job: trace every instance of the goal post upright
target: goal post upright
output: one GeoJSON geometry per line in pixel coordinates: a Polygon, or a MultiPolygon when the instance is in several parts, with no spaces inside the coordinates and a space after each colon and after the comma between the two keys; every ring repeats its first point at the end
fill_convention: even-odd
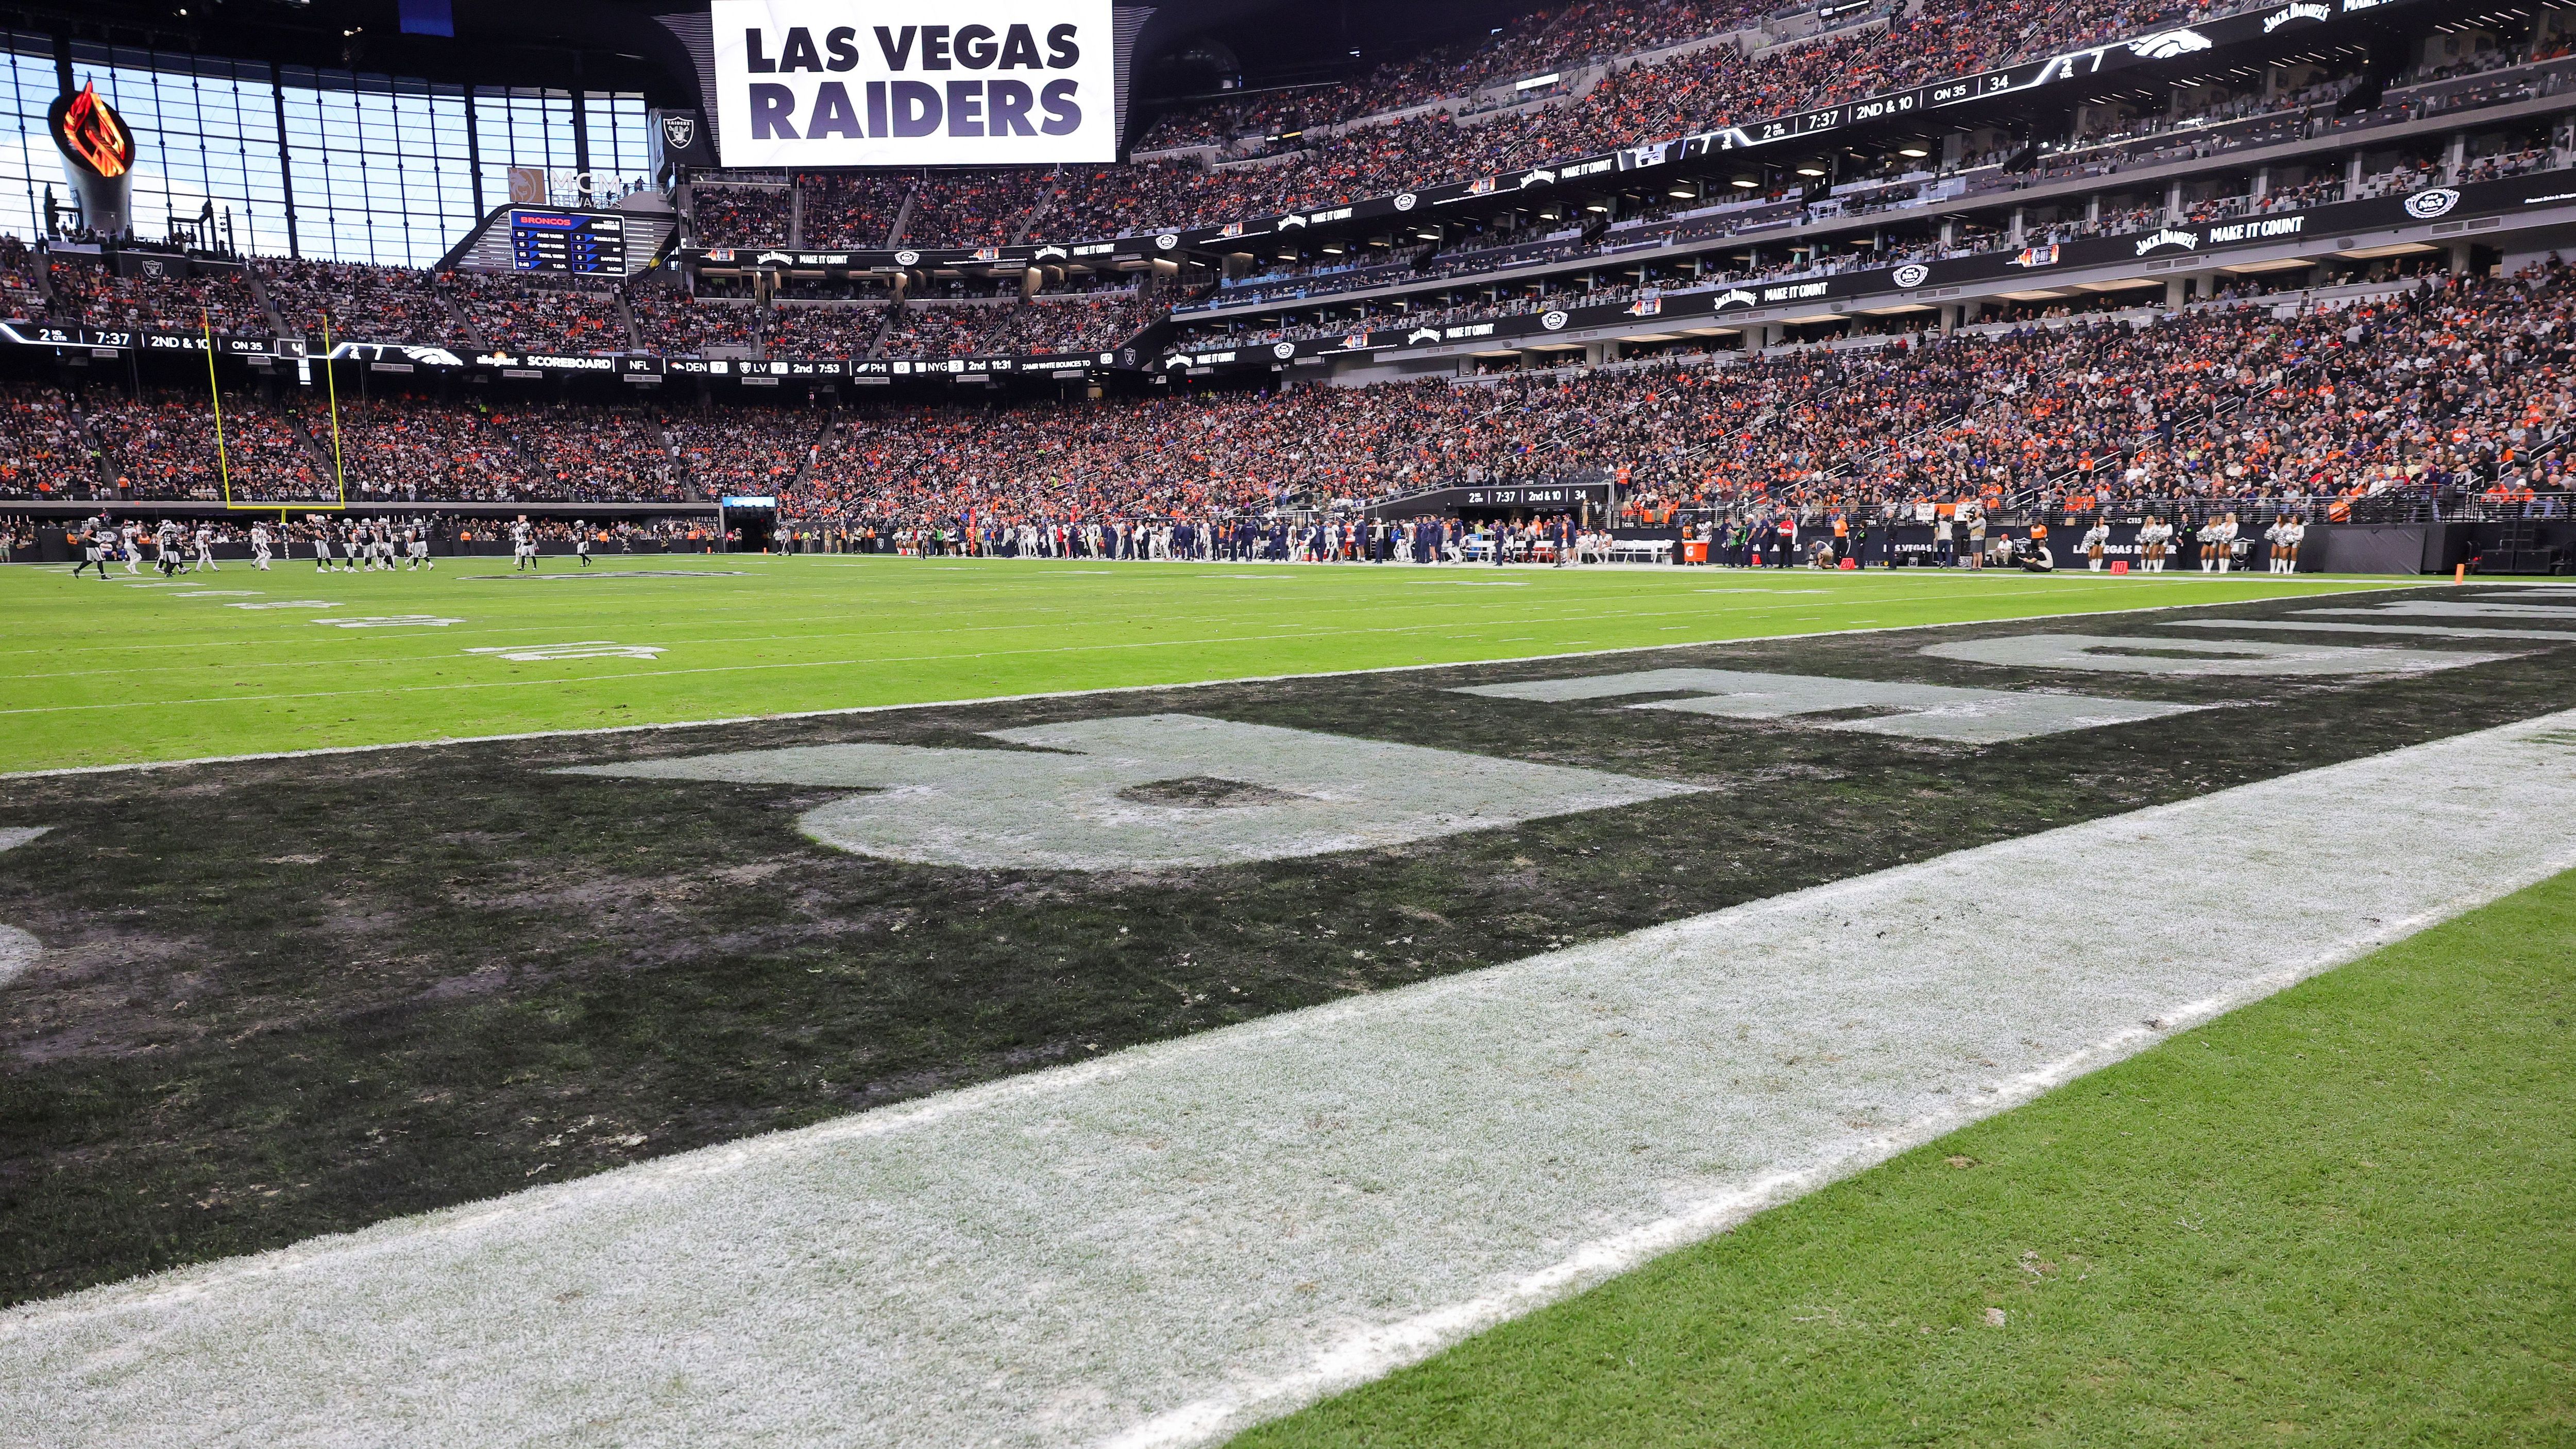
{"type": "Polygon", "coordinates": [[[228,460],[224,438],[214,347],[211,330],[210,311],[201,307],[201,324],[208,363],[210,396],[218,455],[220,485],[225,506],[229,512],[234,506],[229,480],[228,460]]]}
{"type": "Polygon", "coordinates": [[[336,402],[336,370],[332,364],[333,345],[327,309],[321,313],[324,346],[323,365],[326,376],[326,391],[329,401],[336,497],[339,507],[345,512],[347,500],[340,425],[336,402]]]}
{"type": "Polygon", "coordinates": [[[209,320],[206,325],[204,338],[208,359],[210,396],[214,397],[219,465],[223,472],[223,507],[229,512],[278,513],[281,529],[289,525],[291,512],[299,509],[311,513],[346,513],[348,508],[340,431],[336,405],[336,375],[329,372],[331,343],[327,312],[323,317],[325,348],[326,389],[331,399],[332,453],[335,487],[334,498],[306,500],[289,498],[265,501],[235,499],[231,492],[216,379],[215,352],[209,320]]]}

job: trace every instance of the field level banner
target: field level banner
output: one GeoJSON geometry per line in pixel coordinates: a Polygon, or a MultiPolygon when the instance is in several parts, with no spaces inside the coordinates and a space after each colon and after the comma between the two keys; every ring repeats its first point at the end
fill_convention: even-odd
{"type": "Polygon", "coordinates": [[[956,0],[936,6],[821,0],[713,0],[711,11],[721,158],[726,166],[916,166],[1113,162],[1117,157],[1116,52],[1111,0],[956,0]]]}

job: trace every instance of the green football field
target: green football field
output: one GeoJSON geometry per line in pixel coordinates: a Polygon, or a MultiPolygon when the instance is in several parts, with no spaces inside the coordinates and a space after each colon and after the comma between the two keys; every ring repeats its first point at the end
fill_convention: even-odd
{"type": "Polygon", "coordinates": [[[2385,586],[2391,581],[2184,573],[2150,577],[1901,571],[1860,574],[1726,570],[1212,565],[732,556],[544,560],[541,574],[515,574],[496,559],[449,559],[428,573],[318,573],[306,562],[259,573],[241,563],[167,582],[118,570],[107,584],[57,568],[0,568],[8,692],[0,708],[0,770],[133,762],[1442,663],[1808,633],[2234,601],[2385,586]],[[578,658],[512,659],[512,653],[574,653],[578,658]]]}

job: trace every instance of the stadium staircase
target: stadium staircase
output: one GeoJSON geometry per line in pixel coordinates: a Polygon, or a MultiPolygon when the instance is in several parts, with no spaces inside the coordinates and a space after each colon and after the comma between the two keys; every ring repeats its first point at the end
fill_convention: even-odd
{"type": "Polygon", "coordinates": [[[627,338],[630,349],[638,351],[646,350],[641,334],[640,326],[629,303],[629,299],[624,288],[620,288],[613,294],[615,309],[627,338]]]}
{"type": "Polygon", "coordinates": [[[910,185],[891,223],[885,242],[887,248],[899,247],[911,220],[924,181],[924,177],[917,177],[910,185]]]}
{"type": "MultiPolygon", "coordinates": [[[[668,430],[666,418],[656,416],[653,420],[655,432],[661,441],[660,455],[655,460],[657,478],[666,485],[671,482],[673,473],[679,466],[678,460],[680,452],[678,443],[668,430]]],[[[704,491],[693,476],[683,475],[679,483],[685,498],[692,503],[704,503],[708,501],[704,491]]]]}
{"type": "Polygon", "coordinates": [[[465,337],[469,339],[478,354],[489,354],[495,351],[489,339],[481,331],[478,324],[444,285],[438,285],[433,288],[433,294],[465,337]]]}
{"type": "Polygon", "coordinates": [[[287,327],[266,286],[264,276],[260,268],[246,262],[241,269],[245,280],[270,328],[272,336],[282,337],[298,335],[287,327]]]}
{"type": "Polygon", "coordinates": [[[835,409],[827,411],[821,426],[810,441],[798,468],[787,489],[790,494],[801,494],[810,477],[824,447],[839,428],[839,412],[835,409]]]}
{"type": "Polygon", "coordinates": [[[868,358],[879,357],[887,336],[892,327],[897,310],[893,305],[881,309],[880,326],[870,338],[861,356],[868,358]]]}
{"type": "MultiPolygon", "coordinates": [[[[1010,233],[1007,240],[1008,245],[1022,245],[1049,211],[1061,189],[1053,184],[1041,189],[1039,196],[1010,233]]],[[[1060,179],[1063,168],[1059,165],[1049,171],[1050,182],[1060,179]]]]}
{"type": "MultiPolygon", "coordinates": [[[[314,468],[317,477],[336,488],[344,484],[343,470],[334,469],[331,449],[325,437],[317,435],[308,428],[299,414],[284,408],[277,408],[272,412],[296,438],[314,468]]],[[[347,440],[344,435],[342,441],[345,460],[347,440]]]]}
{"type": "Polygon", "coordinates": [[[93,497],[112,498],[116,496],[116,470],[103,437],[74,398],[67,394],[65,399],[67,411],[89,451],[94,475],[93,497]]]}

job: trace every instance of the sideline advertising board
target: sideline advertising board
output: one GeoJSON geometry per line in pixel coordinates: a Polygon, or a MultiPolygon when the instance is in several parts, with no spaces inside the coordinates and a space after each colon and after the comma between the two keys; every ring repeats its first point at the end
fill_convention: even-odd
{"type": "Polygon", "coordinates": [[[720,160],[728,167],[995,165],[1113,162],[1117,158],[1116,53],[1111,0],[955,0],[932,7],[830,0],[711,0],[720,160]]]}

